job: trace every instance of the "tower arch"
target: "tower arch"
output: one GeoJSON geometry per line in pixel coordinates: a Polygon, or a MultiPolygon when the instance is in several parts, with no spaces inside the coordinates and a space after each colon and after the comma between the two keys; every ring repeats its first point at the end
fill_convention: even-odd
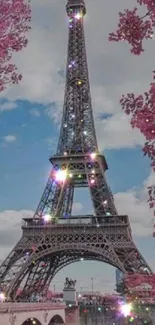
{"type": "MultiPolygon", "coordinates": [[[[37,252],[25,263],[16,276],[10,287],[9,296],[15,299],[16,295],[16,289],[20,284],[23,279],[23,274],[27,272],[31,268],[31,264],[33,268],[32,260],[35,264],[36,268],[38,263],[48,257],[50,262],[53,258],[53,256],[56,256],[57,260],[56,266],[52,271],[50,275],[46,281],[46,273],[42,273],[45,275],[41,280],[40,273],[38,275],[34,280],[33,286],[27,281],[23,290],[23,293],[31,295],[32,290],[38,292],[44,289],[48,279],[53,278],[57,272],[65,266],[69,264],[73,263],[82,259],[89,260],[94,260],[103,262],[111,265],[118,268],[123,272],[126,272],[122,264],[114,250],[110,249],[108,242],[105,249],[105,243],[98,243],[96,235],[94,235],[94,243],[93,243],[87,247],[84,243],[81,243],[81,236],[79,236],[79,242],[75,243],[74,239],[75,239],[73,234],[72,242],[65,243],[59,244],[59,247],[54,247],[51,245],[45,248],[45,246],[43,243],[43,249],[37,252]],[[70,253],[68,255],[68,248],[70,249],[70,253]],[[39,286],[36,284],[39,283],[39,286]]],[[[46,268],[42,268],[43,272],[46,268]]]]}

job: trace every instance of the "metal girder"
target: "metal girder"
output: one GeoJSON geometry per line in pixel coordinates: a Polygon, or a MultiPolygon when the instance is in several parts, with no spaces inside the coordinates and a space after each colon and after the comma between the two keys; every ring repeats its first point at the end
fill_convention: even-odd
{"type": "Polygon", "coordinates": [[[76,250],[78,251],[69,251],[71,252],[66,251],[66,253],[62,252],[58,252],[57,255],[49,255],[48,261],[50,261],[47,265],[47,260],[46,258],[46,262],[45,266],[44,266],[39,269],[40,261],[37,264],[37,269],[39,270],[36,270],[36,266],[31,270],[28,277],[25,285],[22,291],[22,296],[20,298],[25,297],[23,298],[29,300],[32,294],[41,294],[46,296],[46,294],[49,288],[51,282],[54,277],[60,270],[66,266],[75,262],[87,260],[94,261],[98,261],[108,263],[108,258],[106,261],[106,258],[101,256],[96,255],[89,252],[80,251],[76,250]]]}
{"type": "Polygon", "coordinates": [[[85,4],[79,1],[76,5],[72,2],[68,1],[67,6],[67,11],[69,22],[69,32],[68,51],[66,75],[65,95],[64,100],[63,115],[58,146],[57,154],[63,154],[64,151],[73,152],[94,152],[98,151],[98,148],[95,130],[93,117],[91,100],[86,53],[84,32],[83,25],[83,19],[85,11],[85,4]],[[81,14],[81,18],[76,20],[75,16],[77,13],[81,14]]]}
{"type": "Polygon", "coordinates": [[[86,260],[90,259],[100,261],[111,264],[125,273],[151,273],[151,270],[135,246],[129,233],[129,225],[127,216],[118,216],[111,218],[102,217],[103,222],[99,227],[90,220],[89,218],[87,223],[81,224],[74,223],[68,224],[68,219],[63,225],[62,223],[53,225],[49,224],[48,225],[40,224],[35,225],[35,220],[32,219],[23,226],[23,239],[20,241],[27,243],[23,251],[23,264],[19,263],[15,274],[13,261],[7,266],[7,274],[3,273],[1,285],[5,284],[5,292],[13,299],[15,299],[17,288],[19,288],[24,278],[28,275],[23,292],[23,299],[25,299],[33,293],[41,293],[44,289],[49,287],[50,282],[58,271],[64,266],[82,259],[86,260]],[[29,253],[27,256],[27,250],[29,253]]]}
{"type": "Polygon", "coordinates": [[[66,265],[77,261],[81,258],[101,261],[111,264],[125,273],[152,273],[148,265],[137,249],[132,238],[130,224],[127,216],[118,216],[112,193],[106,181],[105,172],[108,168],[105,157],[99,153],[97,142],[92,109],[87,62],[83,23],[83,19],[86,12],[84,0],[68,0],[66,8],[69,22],[69,36],[65,91],[62,121],[56,155],[50,158],[52,169],[46,186],[33,218],[23,220],[23,235],[21,239],[4,262],[0,268],[0,286],[11,299],[15,299],[18,289],[24,280],[24,285],[22,299],[28,299],[32,293],[40,293],[49,287],[51,281],[56,273],[66,265]],[[72,217],[72,210],[74,190],[77,187],[88,187],[94,207],[94,216],[84,216],[72,217]],[[61,170],[66,172],[66,179],[62,182],[56,180],[56,173],[61,170]],[[49,214],[51,218],[49,222],[43,218],[49,214]]]}
{"type": "Polygon", "coordinates": [[[32,254],[33,250],[31,246],[31,242],[25,237],[22,237],[21,239],[14,248],[8,256],[4,261],[0,267],[0,286],[6,287],[4,286],[8,286],[8,282],[9,284],[11,280],[15,276],[17,272],[22,266],[25,262],[28,256],[32,254]]]}
{"type": "MultiPolygon", "coordinates": [[[[74,187],[87,187],[90,189],[90,193],[92,200],[94,208],[94,212],[96,216],[101,215],[116,215],[117,213],[114,202],[113,196],[109,186],[107,184],[104,174],[106,167],[106,162],[104,157],[96,154],[95,158],[92,160],[90,154],[69,154],[65,156],[56,156],[49,158],[53,164],[53,168],[45,190],[42,197],[39,205],[34,216],[34,218],[42,217],[47,214],[50,214],[59,218],[62,217],[70,217],[71,215],[74,191],[74,187]],[[54,180],[56,170],[65,170],[67,174],[66,178],[66,182],[61,184],[54,180]]],[[[101,220],[98,222],[102,222],[101,220]]]]}

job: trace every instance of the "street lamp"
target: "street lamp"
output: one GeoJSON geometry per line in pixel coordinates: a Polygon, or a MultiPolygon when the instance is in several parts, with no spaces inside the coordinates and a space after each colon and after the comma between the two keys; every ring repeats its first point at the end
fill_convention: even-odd
{"type": "Polygon", "coordinates": [[[94,285],[93,280],[94,280],[92,276],[91,280],[92,282],[92,295],[94,290],[94,285]]]}

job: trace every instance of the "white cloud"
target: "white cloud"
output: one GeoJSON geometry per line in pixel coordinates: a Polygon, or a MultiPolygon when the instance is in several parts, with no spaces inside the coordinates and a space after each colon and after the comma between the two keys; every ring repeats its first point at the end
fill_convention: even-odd
{"type": "Polygon", "coordinates": [[[97,118],[104,113],[113,114],[117,111],[121,110],[119,103],[117,104],[117,108],[116,106],[111,98],[110,99],[108,95],[106,92],[106,87],[102,85],[98,86],[93,86],[92,89],[91,93],[92,95],[92,105],[94,117],[97,118]]]}
{"type": "Polygon", "coordinates": [[[132,192],[132,190],[125,193],[117,193],[115,196],[115,200],[117,209],[120,214],[128,214],[130,222],[131,222],[132,231],[133,235],[138,236],[151,236],[153,232],[153,217],[151,216],[152,212],[149,208],[147,201],[147,199],[145,200],[138,198],[138,194],[137,192],[133,190],[132,192]]]}
{"type": "MultiPolygon", "coordinates": [[[[27,48],[14,55],[13,58],[23,76],[23,80],[19,85],[10,87],[5,93],[1,94],[14,99],[20,98],[38,102],[49,103],[53,101],[63,99],[63,88],[61,83],[62,79],[58,75],[58,71],[65,68],[66,60],[68,29],[68,21],[63,3],[54,1],[50,2],[49,0],[44,2],[32,0],[33,15],[32,18],[32,31],[28,34],[29,42],[27,48]]],[[[116,92],[119,91],[119,96],[121,96],[123,84],[128,89],[129,85],[136,81],[141,91],[143,84],[150,81],[150,75],[154,62],[154,55],[153,51],[147,51],[138,59],[130,55],[128,47],[125,43],[117,45],[108,42],[108,33],[115,28],[119,10],[124,9],[126,4],[128,5],[127,0],[118,0],[117,5],[110,1],[105,3],[101,0],[98,1],[98,6],[94,7],[94,0],[86,1],[87,9],[87,14],[85,18],[85,25],[86,41],[88,56],[88,62],[90,73],[91,88],[92,90],[94,101],[98,102],[97,98],[101,93],[101,99],[103,110],[106,106],[113,110],[116,105],[116,92]],[[104,94],[106,94],[106,101],[104,102],[104,94]],[[147,68],[144,64],[145,59],[147,63],[147,68]],[[113,11],[111,11],[111,5],[113,5],[113,11]],[[109,14],[111,18],[109,21],[109,14]]],[[[152,42],[146,44],[151,47],[152,42]]]]}
{"type": "MultiPolygon", "coordinates": [[[[132,148],[138,146],[143,146],[145,141],[144,137],[138,129],[133,129],[130,124],[130,120],[128,116],[123,112],[118,112],[104,119],[101,119],[101,115],[105,113],[112,113],[113,107],[111,102],[107,102],[107,106],[106,104],[102,111],[101,108],[101,102],[98,106],[97,105],[98,109],[94,111],[95,125],[97,136],[100,151],[107,149],[113,149],[132,148]]],[[[61,105],[52,104],[45,109],[45,115],[49,117],[57,126],[59,131],[60,126],[62,114],[61,105]]],[[[98,96],[98,103],[102,99],[98,96]]]]}
{"type": "MultiPolygon", "coordinates": [[[[154,50],[152,42],[147,43],[148,50],[138,58],[131,55],[126,44],[113,44],[108,42],[108,33],[115,29],[118,15],[118,11],[123,10],[128,3],[127,0],[118,0],[117,5],[110,1],[105,3],[101,0],[98,1],[98,6],[94,7],[94,0],[86,1],[87,9],[87,14],[85,18],[85,27],[86,41],[88,56],[88,63],[92,96],[93,110],[97,126],[99,144],[101,149],[124,148],[131,148],[144,143],[142,135],[137,131],[133,131],[130,126],[128,119],[123,112],[121,115],[121,108],[119,102],[122,93],[133,91],[140,93],[147,89],[151,80],[151,73],[154,63],[154,50]],[[103,122],[98,120],[98,114],[109,113],[114,115],[103,122]],[[111,4],[114,10],[111,13],[111,4]],[[109,21],[109,14],[111,18],[109,21]]],[[[45,2],[32,0],[33,15],[32,20],[32,29],[28,36],[29,40],[28,46],[23,51],[16,53],[13,58],[23,76],[23,78],[19,85],[15,85],[9,88],[0,95],[5,96],[10,100],[23,99],[39,103],[48,104],[45,113],[55,124],[59,126],[63,107],[64,89],[63,79],[59,71],[65,69],[67,53],[68,23],[65,11],[65,6],[60,2],[46,0],[45,2]],[[54,107],[52,103],[57,103],[54,107]]],[[[32,114],[39,117],[39,111],[32,110],[32,114]]]]}
{"type": "Polygon", "coordinates": [[[14,135],[7,135],[3,137],[2,136],[3,143],[6,144],[12,143],[16,141],[16,136],[14,135]]]}
{"type": "Polygon", "coordinates": [[[10,101],[6,102],[5,103],[0,105],[0,112],[11,111],[17,108],[17,104],[14,102],[8,102],[10,101]]]}
{"type": "Polygon", "coordinates": [[[21,224],[22,218],[26,218],[31,217],[33,216],[33,212],[29,210],[22,210],[18,211],[12,210],[7,210],[0,212],[0,222],[1,226],[0,231],[0,261],[3,261],[11,251],[13,247],[21,237],[22,234],[21,229],[21,224]]]}
{"type": "Polygon", "coordinates": [[[147,187],[152,185],[155,184],[155,173],[152,171],[148,178],[144,181],[144,185],[147,187]]]}
{"type": "Polygon", "coordinates": [[[142,134],[136,129],[132,129],[130,125],[129,117],[122,112],[112,115],[112,116],[102,120],[97,119],[95,124],[96,128],[99,145],[100,150],[107,149],[112,149],[131,148],[139,145],[143,145],[144,143],[144,138],[142,134]]]}
{"type": "Polygon", "coordinates": [[[60,102],[59,105],[55,103],[52,103],[51,105],[46,108],[44,112],[45,112],[45,115],[51,119],[58,127],[59,129],[60,125],[62,116],[62,106],[60,102]]]}
{"type": "Polygon", "coordinates": [[[17,211],[13,210],[6,210],[2,212],[0,212],[1,231],[5,231],[7,230],[9,231],[17,226],[18,229],[18,231],[21,225],[21,221],[23,218],[27,218],[32,217],[34,212],[33,212],[29,210],[21,210],[17,211]]]}
{"type": "Polygon", "coordinates": [[[30,110],[30,114],[36,117],[40,117],[41,113],[40,112],[37,108],[34,108],[30,110]]]}
{"type": "Polygon", "coordinates": [[[147,187],[150,185],[155,184],[155,173],[152,172],[149,176],[144,182],[142,188],[138,189],[139,190],[133,189],[132,189],[126,192],[118,193],[115,194],[115,198],[116,206],[118,210],[119,213],[124,214],[128,214],[130,221],[131,221],[132,231],[135,236],[151,236],[153,232],[153,225],[155,222],[153,215],[153,210],[149,209],[149,205],[147,201],[148,200],[148,196],[147,187]]]}
{"type": "MultiPolygon", "coordinates": [[[[58,64],[60,56],[57,52],[52,53],[53,48],[50,41],[53,34],[51,27],[47,28],[44,26],[39,27],[34,25],[29,35],[29,42],[27,47],[20,53],[16,53],[14,59],[19,69],[23,76],[23,78],[19,85],[15,85],[9,88],[1,94],[1,97],[5,96],[12,100],[23,99],[40,103],[49,103],[53,101],[57,101],[61,98],[63,99],[63,87],[60,82],[61,78],[58,74],[60,64],[58,64]]],[[[54,40],[55,36],[54,34],[53,38],[54,40]]],[[[58,52],[60,49],[58,46],[58,52]]]]}

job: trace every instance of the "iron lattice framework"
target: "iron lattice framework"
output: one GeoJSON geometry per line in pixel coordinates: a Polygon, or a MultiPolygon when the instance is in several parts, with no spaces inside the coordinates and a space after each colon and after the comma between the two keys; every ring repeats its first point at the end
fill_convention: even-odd
{"type": "Polygon", "coordinates": [[[153,273],[133,242],[128,216],[118,216],[114,203],[113,197],[105,178],[105,172],[108,167],[104,156],[100,154],[97,143],[92,110],[87,63],[83,24],[83,19],[86,12],[84,0],[68,0],[66,8],[69,20],[69,37],[65,93],[62,122],[59,141],[56,155],[50,158],[52,169],[46,186],[39,204],[33,218],[23,220],[23,236],[0,267],[0,280],[1,288],[10,299],[17,298],[18,289],[24,280],[24,284],[21,299],[28,299],[32,294],[43,293],[48,289],[51,281],[57,272],[66,265],[82,259],[102,261],[111,264],[125,273],[153,273]],[[72,208],[74,191],[75,187],[89,187],[94,209],[94,216],[72,216],[72,208]],[[65,177],[62,181],[57,178],[58,173],[65,177]]]}

